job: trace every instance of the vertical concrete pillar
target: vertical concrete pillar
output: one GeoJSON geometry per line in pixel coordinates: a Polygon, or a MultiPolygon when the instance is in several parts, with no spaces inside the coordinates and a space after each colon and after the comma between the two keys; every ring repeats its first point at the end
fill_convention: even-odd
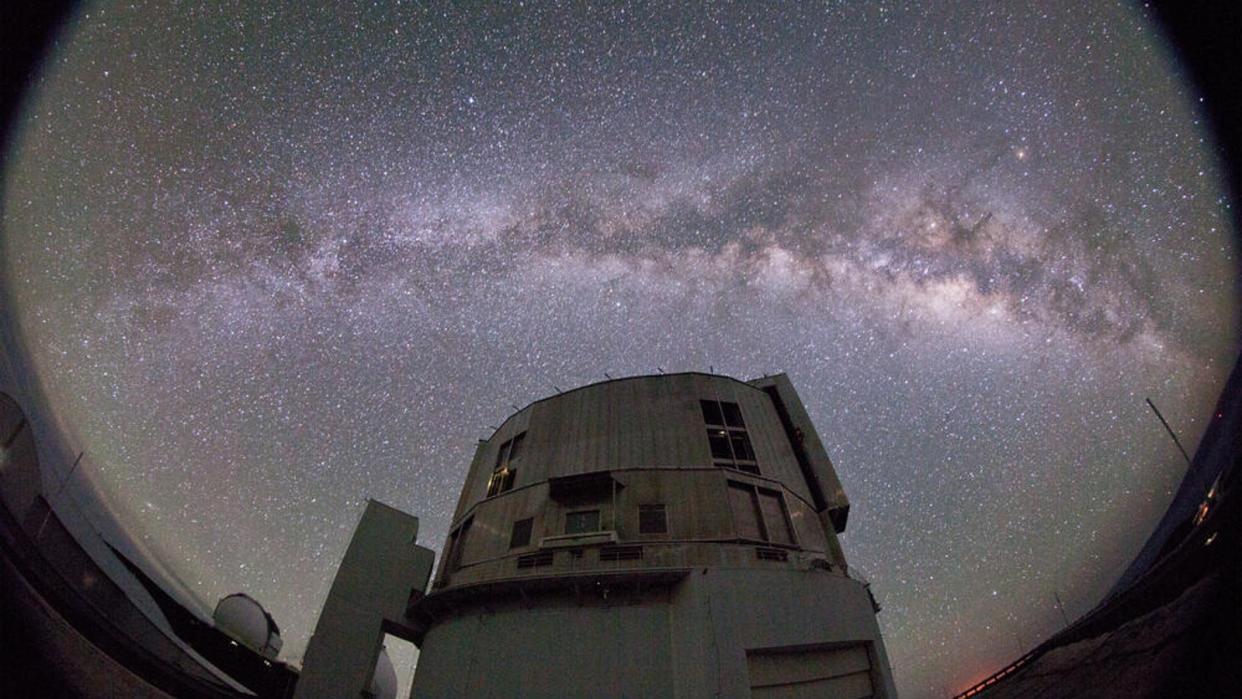
{"type": "Polygon", "coordinates": [[[405,611],[412,591],[425,592],[435,555],[430,549],[416,545],[419,519],[370,499],[345,554],[304,655],[303,667],[294,695],[296,699],[353,699],[361,696],[370,684],[385,632],[412,639],[414,633],[405,624],[405,611]]]}

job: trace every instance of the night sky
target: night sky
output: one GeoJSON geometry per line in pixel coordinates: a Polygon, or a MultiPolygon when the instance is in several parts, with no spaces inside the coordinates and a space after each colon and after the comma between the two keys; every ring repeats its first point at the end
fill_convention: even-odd
{"type": "Polygon", "coordinates": [[[351,10],[214,2],[89,7],[63,35],[25,112],[6,174],[3,271],[13,301],[6,320],[21,332],[64,453],[87,452],[82,471],[123,526],[206,603],[241,589],[265,603],[285,632],[284,658],[298,661],[365,497],[376,497],[422,518],[422,543],[440,549],[476,441],[529,400],[611,376],[708,369],[744,378],[788,371],[824,439],[853,505],[843,542],[849,562],[872,580],[898,685],[906,697],[942,696],[1010,660],[1061,625],[1054,590],[1072,618],[1092,607],[1152,529],[1185,465],[1143,400],[1150,395],[1192,449],[1237,351],[1234,253],[1217,158],[1195,95],[1148,16],[1128,5],[953,3],[913,11],[888,4],[668,7],[611,3],[597,10],[511,3],[494,10],[383,3],[351,10]]]}

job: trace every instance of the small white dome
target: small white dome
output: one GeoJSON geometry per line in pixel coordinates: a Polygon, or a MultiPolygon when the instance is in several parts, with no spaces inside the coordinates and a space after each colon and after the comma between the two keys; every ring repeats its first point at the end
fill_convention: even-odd
{"type": "Polygon", "coordinates": [[[377,699],[395,699],[397,692],[397,676],[393,665],[387,653],[385,648],[381,648],[369,690],[370,694],[377,699]]]}
{"type": "Polygon", "coordinates": [[[212,618],[216,627],[240,643],[268,658],[276,658],[282,645],[278,630],[270,617],[259,603],[248,596],[240,593],[224,597],[218,603],[212,618]]]}

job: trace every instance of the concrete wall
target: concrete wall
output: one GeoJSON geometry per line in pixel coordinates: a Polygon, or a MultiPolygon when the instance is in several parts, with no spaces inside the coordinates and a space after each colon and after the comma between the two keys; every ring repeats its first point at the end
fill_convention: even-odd
{"type": "Polygon", "coordinates": [[[303,668],[294,697],[309,699],[357,697],[370,686],[385,632],[411,637],[412,633],[403,634],[406,608],[412,592],[424,592],[434,558],[430,550],[416,545],[418,519],[374,500],[368,503],[347,549],[304,655],[303,668]]]}
{"type": "Polygon", "coordinates": [[[667,603],[651,600],[612,606],[596,602],[580,606],[571,599],[562,599],[554,604],[531,607],[501,606],[491,611],[454,618],[436,626],[425,639],[411,696],[421,698],[458,697],[494,698],[511,697],[673,697],[673,675],[669,652],[670,608],[667,603]]]}
{"type": "Polygon", "coordinates": [[[528,603],[496,604],[441,620],[426,636],[412,692],[414,699],[454,696],[489,697],[672,697],[683,699],[751,696],[746,651],[862,644],[870,654],[877,697],[896,697],[888,664],[866,590],[858,582],[819,571],[795,572],[711,568],[695,570],[672,590],[587,598],[547,597],[528,603]]]}
{"type": "Polygon", "coordinates": [[[679,587],[672,606],[672,652],[677,675],[677,698],[682,699],[705,697],[750,697],[750,682],[747,672],[747,651],[864,642],[872,656],[877,697],[896,697],[890,667],[866,589],[857,581],[817,571],[795,572],[744,569],[696,571],[679,587]]]}

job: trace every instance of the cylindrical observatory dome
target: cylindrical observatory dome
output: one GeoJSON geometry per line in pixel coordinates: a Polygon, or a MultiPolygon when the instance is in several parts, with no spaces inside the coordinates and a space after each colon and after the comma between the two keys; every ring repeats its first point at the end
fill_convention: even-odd
{"type": "Polygon", "coordinates": [[[545,398],[513,414],[475,450],[431,592],[410,607],[421,651],[413,688],[413,697],[462,696],[737,696],[892,697],[894,689],[869,589],[850,575],[837,535],[845,529],[849,506],[829,457],[789,379],[782,375],[745,382],[723,376],[689,373],[610,380],[545,398]]]}

